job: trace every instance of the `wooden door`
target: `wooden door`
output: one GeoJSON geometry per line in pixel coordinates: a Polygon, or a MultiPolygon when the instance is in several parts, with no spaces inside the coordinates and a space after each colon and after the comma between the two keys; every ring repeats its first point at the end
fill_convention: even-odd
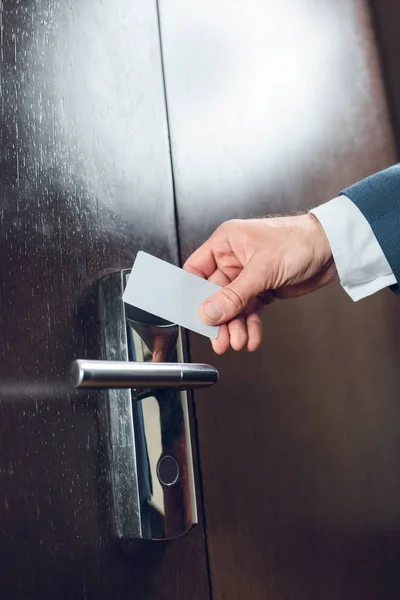
{"type": "MultiPolygon", "coordinates": [[[[211,360],[220,370],[220,383],[208,394],[198,393],[197,412],[213,600],[386,600],[399,598],[400,518],[400,440],[399,301],[388,290],[355,305],[337,284],[305,298],[276,303],[263,313],[265,338],[261,349],[253,355],[231,352],[218,359],[204,338],[191,337],[192,360],[211,360]]],[[[160,16],[180,241],[184,260],[222,221],[235,217],[253,217],[306,209],[333,198],[342,188],[395,162],[397,158],[369,5],[365,0],[309,0],[232,2],[225,0],[160,0],[160,16]]],[[[392,54],[390,75],[398,77],[398,62],[392,54]]],[[[394,17],[389,11],[379,22],[382,27],[394,17]]],[[[394,35],[386,47],[394,49],[394,35]]]]}
{"type": "Polygon", "coordinates": [[[74,357],[99,357],[96,293],[99,278],[108,272],[130,267],[139,247],[175,263],[178,259],[173,194],[156,3],[143,0],[90,1],[86,0],[5,0],[0,3],[1,68],[0,209],[0,597],[4,600],[70,598],[207,600],[209,596],[203,527],[199,525],[190,535],[170,543],[141,543],[133,555],[122,552],[109,532],[103,445],[98,430],[96,394],[74,394],[65,384],[65,368],[74,357]]]}

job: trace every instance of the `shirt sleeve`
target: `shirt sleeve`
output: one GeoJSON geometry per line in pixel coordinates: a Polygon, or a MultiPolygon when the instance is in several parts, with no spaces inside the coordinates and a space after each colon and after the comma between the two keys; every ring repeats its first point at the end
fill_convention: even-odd
{"type": "Polygon", "coordinates": [[[341,285],[353,300],[357,301],[397,283],[392,270],[367,220],[355,204],[346,195],[342,195],[310,211],[320,222],[329,241],[341,285]]]}

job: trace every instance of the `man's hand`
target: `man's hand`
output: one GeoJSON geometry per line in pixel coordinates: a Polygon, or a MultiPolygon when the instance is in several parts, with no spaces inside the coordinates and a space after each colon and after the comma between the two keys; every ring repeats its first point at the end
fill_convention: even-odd
{"type": "Polygon", "coordinates": [[[328,240],[318,220],[310,213],[301,216],[228,221],[222,224],[214,233],[185,263],[184,269],[225,287],[203,303],[200,309],[200,315],[207,324],[221,325],[218,338],[212,341],[214,350],[219,354],[224,353],[231,345],[233,349],[255,351],[260,344],[262,337],[262,327],[258,312],[262,305],[270,302],[277,298],[288,298],[307,294],[329,283],[336,278],[336,270],[328,240]]]}

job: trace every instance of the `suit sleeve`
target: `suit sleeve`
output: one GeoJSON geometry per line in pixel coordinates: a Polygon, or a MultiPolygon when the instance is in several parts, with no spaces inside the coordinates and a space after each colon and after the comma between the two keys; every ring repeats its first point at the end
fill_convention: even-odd
{"type": "MultiPolygon", "coordinates": [[[[398,164],[371,176],[357,183],[342,191],[339,195],[345,195],[355,204],[368,222],[389,264],[397,282],[400,282],[400,165],[398,164]]],[[[399,283],[395,283],[391,288],[396,294],[400,295],[399,283]]]]}
{"type": "Polygon", "coordinates": [[[396,280],[388,262],[367,220],[354,203],[344,195],[342,195],[310,211],[321,223],[330,244],[338,275],[342,287],[354,301],[360,300],[386,287],[396,284],[396,280]]]}

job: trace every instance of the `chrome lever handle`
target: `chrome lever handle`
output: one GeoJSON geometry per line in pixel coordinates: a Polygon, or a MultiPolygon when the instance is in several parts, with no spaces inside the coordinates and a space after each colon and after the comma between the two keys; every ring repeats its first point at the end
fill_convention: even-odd
{"type": "Polygon", "coordinates": [[[118,389],[124,388],[177,389],[184,390],[205,387],[212,385],[218,380],[219,373],[214,367],[203,364],[179,363],[165,363],[89,360],[78,359],[72,362],[70,369],[69,378],[72,385],[77,388],[118,389]]]}

